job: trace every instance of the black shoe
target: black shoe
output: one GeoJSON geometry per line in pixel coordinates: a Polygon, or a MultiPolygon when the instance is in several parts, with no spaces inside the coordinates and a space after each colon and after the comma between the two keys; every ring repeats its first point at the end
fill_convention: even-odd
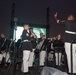
{"type": "Polygon", "coordinates": [[[31,74],[30,70],[29,72],[23,73],[25,75],[31,75],[31,74]]]}
{"type": "Polygon", "coordinates": [[[31,70],[35,67],[29,67],[29,70],[31,70]]]}
{"type": "Polygon", "coordinates": [[[76,73],[75,73],[72,75],[76,75],[76,73]]]}

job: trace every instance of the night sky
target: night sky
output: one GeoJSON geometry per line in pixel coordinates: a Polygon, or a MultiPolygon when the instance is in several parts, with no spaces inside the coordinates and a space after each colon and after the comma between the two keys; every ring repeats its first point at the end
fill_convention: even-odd
{"type": "Polygon", "coordinates": [[[0,0],[0,33],[4,33],[7,37],[9,37],[10,29],[10,21],[11,17],[12,3],[14,2],[16,5],[16,10],[15,17],[19,18],[18,19],[18,21],[27,23],[40,24],[46,24],[46,11],[47,7],[50,7],[50,26],[52,31],[51,32],[55,31],[54,30],[55,28],[55,30],[58,29],[55,25],[56,25],[55,21],[53,17],[53,16],[56,11],[60,14],[58,15],[60,19],[66,19],[66,17],[70,14],[74,14],[76,18],[76,0],[0,0]],[[53,31],[52,29],[51,28],[53,28],[53,31]]]}

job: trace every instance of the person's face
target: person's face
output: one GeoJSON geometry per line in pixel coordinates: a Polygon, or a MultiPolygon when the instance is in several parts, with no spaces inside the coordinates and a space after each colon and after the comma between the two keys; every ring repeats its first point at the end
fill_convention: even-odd
{"type": "Polygon", "coordinates": [[[5,37],[4,34],[1,34],[1,37],[4,38],[5,37]]]}
{"type": "Polygon", "coordinates": [[[47,38],[43,35],[42,40],[43,38],[43,40],[47,38]]]}
{"type": "Polygon", "coordinates": [[[33,28],[29,28],[29,31],[32,33],[33,32],[33,28]]]}
{"type": "Polygon", "coordinates": [[[43,36],[43,34],[40,34],[41,39],[43,36]]]}
{"type": "Polygon", "coordinates": [[[24,25],[24,30],[28,30],[29,28],[29,26],[28,25],[24,25]]]}
{"type": "Polygon", "coordinates": [[[33,32],[33,29],[30,29],[31,32],[33,32]]]}
{"type": "Polygon", "coordinates": [[[61,35],[59,33],[58,38],[61,38],[61,35]]]}
{"type": "Polygon", "coordinates": [[[50,38],[50,41],[54,40],[52,39],[54,38],[50,38]]]}
{"type": "Polygon", "coordinates": [[[37,39],[37,36],[35,34],[34,38],[37,39]]]}
{"type": "Polygon", "coordinates": [[[75,20],[74,19],[74,17],[72,16],[68,16],[68,20],[71,21],[75,20]]]}

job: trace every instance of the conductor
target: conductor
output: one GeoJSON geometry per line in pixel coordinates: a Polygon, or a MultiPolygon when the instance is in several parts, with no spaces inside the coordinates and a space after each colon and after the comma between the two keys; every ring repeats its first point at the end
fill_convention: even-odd
{"type": "MultiPolygon", "coordinates": [[[[65,25],[65,49],[67,57],[68,65],[69,73],[71,73],[71,44],[72,41],[76,42],[76,22],[74,20],[74,16],[73,15],[69,15],[67,18],[67,20],[61,21],[57,18],[57,12],[54,16],[57,23],[65,25]]],[[[73,47],[72,51],[73,55],[73,73],[76,73],[76,44],[75,42],[72,46],[73,47]]]]}

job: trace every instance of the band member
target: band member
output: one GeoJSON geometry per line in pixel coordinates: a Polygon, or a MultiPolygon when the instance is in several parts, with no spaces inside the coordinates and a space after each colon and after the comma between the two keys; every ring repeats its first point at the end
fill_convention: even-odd
{"type": "MultiPolygon", "coordinates": [[[[71,73],[71,43],[72,41],[76,42],[76,26],[76,22],[74,22],[74,16],[73,15],[69,15],[67,18],[67,20],[63,21],[59,21],[61,20],[57,19],[57,12],[54,16],[57,22],[58,23],[66,25],[65,26],[65,49],[67,56],[68,63],[69,73],[71,73]]],[[[72,47],[73,51],[73,73],[76,73],[76,43],[74,44],[73,45],[73,49],[72,47]]]]}
{"type": "Polygon", "coordinates": [[[9,63],[10,62],[10,58],[8,45],[9,43],[8,38],[7,40],[4,34],[1,34],[0,37],[0,62],[2,62],[3,57],[5,60],[4,64],[5,63],[9,63]]]}
{"type": "Polygon", "coordinates": [[[34,31],[33,33],[33,28],[29,28],[29,33],[31,36],[32,37],[36,36],[35,35],[34,31]]]}
{"type": "Polygon", "coordinates": [[[30,36],[28,32],[29,26],[30,25],[26,24],[25,23],[24,28],[21,38],[22,36],[22,43],[23,41],[22,45],[23,55],[23,61],[21,69],[23,73],[28,73],[29,69],[28,70],[28,65],[30,54],[31,50],[32,52],[32,47],[31,43],[30,39],[31,40],[30,36]]]}
{"type": "Polygon", "coordinates": [[[46,53],[46,44],[45,39],[46,39],[45,35],[43,35],[41,43],[42,41],[43,43],[41,48],[40,57],[40,66],[44,66],[46,53]]]}
{"type": "Polygon", "coordinates": [[[54,56],[53,52],[54,54],[53,42],[53,38],[48,38],[49,42],[49,46],[47,47],[47,51],[48,61],[53,61],[54,60],[54,56]]]}
{"type": "Polygon", "coordinates": [[[0,63],[1,63],[3,58],[5,58],[6,52],[5,54],[5,49],[6,49],[4,45],[5,45],[6,39],[3,33],[2,35],[1,33],[0,38],[0,63]]]}
{"type": "Polygon", "coordinates": [[[31,42],[32,42],[32,51],[30,55],[29,62],[29,67],[33,67],[33,63],[34,63],[35,56],[34,52],[37,44],[36,42],[37,38],[36,34],[31,42]]]}
{"type": "Polygon", "coordinates": [[[38,43],[42,41],[43,33],[40,33],[40,38],[38,38],[38,43]]]}
{"type": "Polygon", "coordinates": [[[61,61],[62,51],[64,48],[64,43],[63,42],[60,34],[59,33],[57,37],[55,41],[54,39],[53,45],[55,50],[55,54],[56,64],[57,66],[61,66],[61,61]]]}
{"type": "Polygon", "coordinates": [[[34,57],[35,57],[34,53],[37,43],[36,42],[37,38],[34,32],[33,33],[33,28],[30,28],[29,32],[30,31],[31,42],[32,44],[32,52],[30,54],[29,63],[29,67],[32,68],[33,67],[34,57]]]}

